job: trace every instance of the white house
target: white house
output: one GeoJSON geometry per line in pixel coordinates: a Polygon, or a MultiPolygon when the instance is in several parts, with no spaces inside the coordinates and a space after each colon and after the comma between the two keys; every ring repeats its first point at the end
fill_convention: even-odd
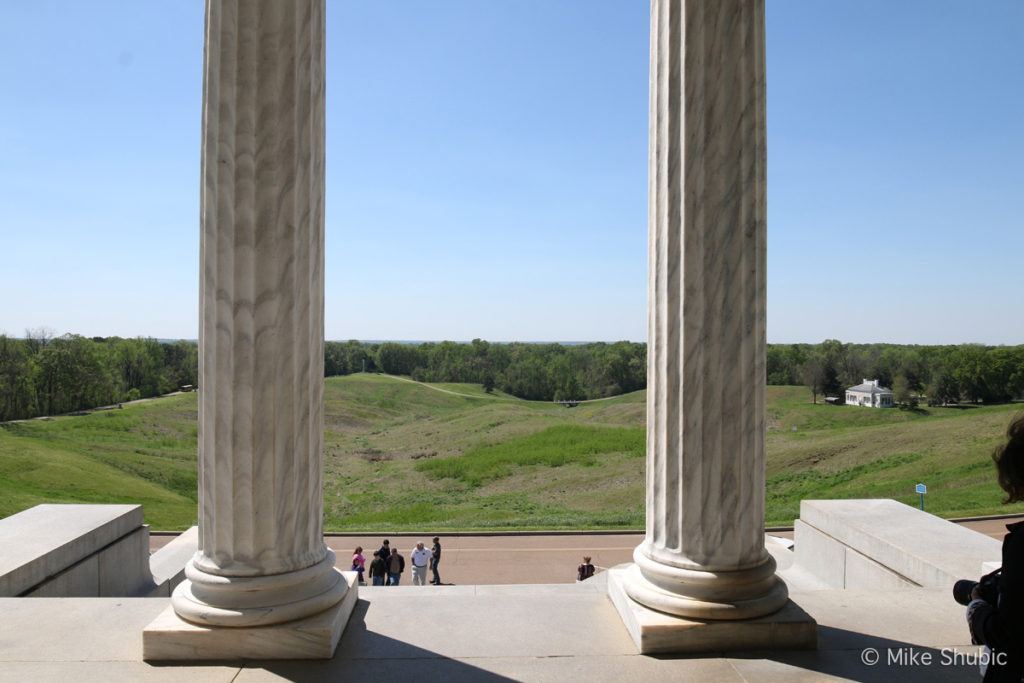
{"type": "Polygon", "coordinates": [[[863,379],[862,384],[846,389],[846,404],[879,408],[884,407],[892,407],[894,403],[892,389],[880,386],[878,380],[863,379]]]}

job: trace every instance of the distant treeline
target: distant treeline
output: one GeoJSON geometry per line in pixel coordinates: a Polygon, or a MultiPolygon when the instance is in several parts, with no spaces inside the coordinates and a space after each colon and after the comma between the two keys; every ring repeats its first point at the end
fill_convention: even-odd
{"type": "Polygon", "coordinates": [[[881,344],[845,344],[836,340],[828,340],[820,344],[771,344],[767,352],[767,380],[769,385],[806,385],[814,401],[819,396],[845,397],[845,389],[861,383],[862,379],[877,379],[884,386],[892,389],[897,403],[906,405],[916,403],[920,396],[935,404],[957,403],[962,401],[992,403],[1006,402],[1024,396],[1024,346],[986,346],[974,344],[936,346],[881,344]]]}
{"type": "MultiPolygon", "coordinates": [[[[410,376],[420,381],[479,383],[489,390],[498,389],[525,399],[542,400],[600,398],[645,388],[645,344],[625,342],[574,345],[509,343],[498,345],[475,339],[472,343],[441,342],[412,345],[399,343],[325,342],[325,376],[333,376],[365,371],[410,376]]],[[[198,364],[196,343],[187,341],[163,342],[154,339],[90,338],[69,334],[57,338],[45,332],[29,332],[23,340],[0,334],[0,421],[70,412],[168,393],[185,385],[197,385],[198,364]]]]}
{"type": "Polygon", "coordinates": [[[329,376],[353,373],[366,369],[396,375],[406,375],[423,382],[461,382],[481,384],[489,391],[495,388],[523,399],[536,400],[573,400],[607,397],[642,389],[646,386],[646,344],[628,342],[579,344],[491,343],[477,339],[467,343],[446,342],[413,344],[390,342],[367,344],[355,341],[327,343],[325,349],[325,374],[329,376]]]}
{"type": "MultiPolygon", "coordinates": [[[[577,400],[607,397],[642,389],[646,386],[646,344],[628,342],[579,344],[491,343],[477,339],[467,343],[325,342],[325,376],[335,376],[365,371],[410,376],[418,381],[479,383],[526,400],[577,400]]],[[[197,385],[197,348],[194,342],[50,335],[31,331],[22,339],[0,335],[0,421],[63,413],[163,394],[186,385],[197,385]]],[[[980,345],[914,346],[887,344],[847,344],[829,339],[821,344],[769,344],[767,354],[767,380],[770,385],[807,385],[812,396],[845,396],[845,388],[873,378],[894,390],[896,402],[910,404],[922,395],[935,402],[1003,402],[1024,396],[1024,346],[990,347],[980,345]]]]}
{"type": "Polygon", "coordinates": [[[0,421],[58,414],[168,393],[185,385],[195,385],[197,378],[197,345],[193,342],[181,341],[165,343],[153,339],[89,338],[71,334],[53,338],[47,331],[29,332],[24,340],[0,335],[0,421]]]}

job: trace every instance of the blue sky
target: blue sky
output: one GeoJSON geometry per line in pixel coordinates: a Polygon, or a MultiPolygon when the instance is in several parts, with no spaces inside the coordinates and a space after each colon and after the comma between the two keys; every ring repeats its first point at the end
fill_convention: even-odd
{"type": "MultiPolygon", "coordinates": [[[[648,3],[644,0],[452,0],[377,2],[328,0],[327,338],[335,339],[644,340],[645,322],[648,3]]],[[[1020,0],[860,2],[768,0],[769,340],[1024,343],[1024,51],[1024,4],[1020,0]]],[[[198,187],[202,41],[202,2],[37,2],[0,4],[0,330],[15,334],[36,326],[91,335],[197,336],[198,187]]]]}

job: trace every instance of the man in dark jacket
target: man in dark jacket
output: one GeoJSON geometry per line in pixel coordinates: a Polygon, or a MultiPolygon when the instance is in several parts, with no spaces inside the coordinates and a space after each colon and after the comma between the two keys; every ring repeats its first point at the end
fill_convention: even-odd
{"type": "Polygon", "coordinates": [[[386,563],[381,559],[379,551],[373,551],[373,559],[370,565],[369,574],[373,586],[384,586],[387,572],[386,563]]]}
{"type": "Polygon", "coordinates": [[[438,571],[438,567],[441,557],[441,545],[439,541],[439,537],[433,537],[433,545],[431,551],[430,567],[432,571],[432,578],[431,583],[438,586],[441,586],[441,581],[438,571]]]}
{"type": "Polygon", "coordinates": [[[405,560],[397,548],[390,553],[388,561],[388,586],[398,586],[400,583],[401,575],[404,571],[405,565],[405,560]]]}
{"type": "MultiPolygon", "coordinates": [[[[973,639],[976,643],[988,646],[993,651],[984,678],[984,683],[1021,682],[1024,678],[1024,521],[1006,526],[1009,532],[1004,538],[1002,550],[1002,570],[999,579],[998,597],[994,604],[985,600],[976,587],[972,593],[972,600],[967,607],[967,618],[973,639]]],[[[999,448],[994,455],[1000,485],[1007,494],[1007,503],[1024,500],[1024,416],[1020,416],[1009,426],[1007,443],[999,448]]]]}
{"type": "Polygon", "coordinates": [[[386,563],[388,562],[391,552],[389,541],[388,539],[384,539],[381,547],[378,551],[382,560],[386,563]]]}

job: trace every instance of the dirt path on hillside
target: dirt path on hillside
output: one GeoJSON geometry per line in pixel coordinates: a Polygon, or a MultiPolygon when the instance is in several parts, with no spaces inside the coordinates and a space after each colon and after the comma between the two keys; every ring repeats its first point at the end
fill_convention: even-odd
{"type": "Polygon", "coordinates": [[[130,401],[123,401],[121,403],[95,407],[66,413],[51,415],[45,415],[15,420],[5,421],[0,421],[0,424],[11,424],[42,420],[48,420],[60,417],[77,416],[82,416],[97,412],[121,409],[125,406],[140,404],[159,400],[165,398],[179,395],[186,392],[177,391],[157,396],[137,399],[130,401]]]}
{"type": "Polygon", "coordinates": [[[380,376],[402,381],[421,386],[432,390],[451,395],[475,399],[506,401],[525,401],[525,399],[521,399],[517,397],[505,396],[480,395],[468,394],[454,391],[431,385],[431,384],[420,382],[407,377],[384,374],[382,373],[380,376]]]}
{"type": "MultiPolygon", "coordinates": [[[[467,394],[446,389],[421,382],[406,377],[386,374],[382,373],[380,376],[415,384],[436,391],[456,396],[477,399],[493,400],[517,402],[554,403],[549,401],[539,401],[524,399],[513,396],[499,396],[467,394]]],[[[619,395],[600,398],[574,401],[579,404],[594,402],[605,401],[619,397],[619,395]]]]}

